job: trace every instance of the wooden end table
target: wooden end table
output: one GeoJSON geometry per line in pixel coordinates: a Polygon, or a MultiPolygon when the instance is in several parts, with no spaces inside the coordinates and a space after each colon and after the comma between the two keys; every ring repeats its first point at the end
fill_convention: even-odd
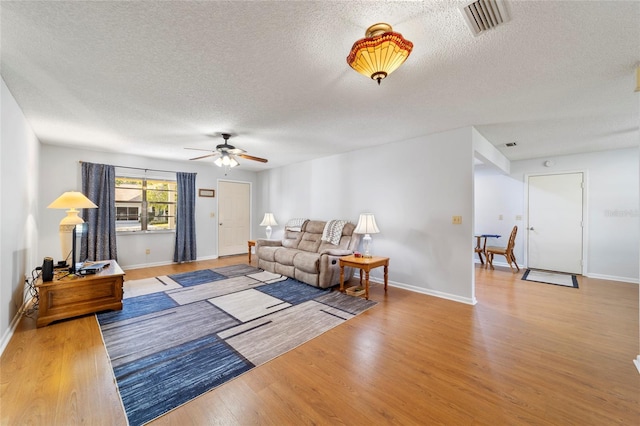
{"type": "Polygon", "coordinates": [[[248,240],[248,260],[249,264],[251,264],[252,254],[252,249],[250,249],[256,245],[256,241],[254,240],[248,240]]]}
{"type": "Polygon", "coordinates": [[[487,238],[500,238],[501,235],[493,234],[477,234],[479,235],[474,235],[476,239],[476,246],[474,250],[476,254],[477,252],[482,266],[484,266],[483,254],[487,256],[486,254],[487,238]]]}
{"type": "Polygon", "coordinates": [[[37,322],[37,327],[45,326],[54,321],[107,310],[121,310],[122,306],[124,273],[115,260],[109,260],[109,266],[104,268],[95,274],[83,276],[70,275],[62,276],[58,273],[51,282],[43,282],[40,277],[35,284],[39,295],[39,308],[37,322]]]}
{"type": "Polygon", "coordinates": [[[374,256],[369,258],[361,257],[356,257],[352,255],[339,258],[340,274],[340,291],[344,292],[344,266],[358,268],[360,271],[360,285],[362,285],[363,270],[365,274],[365,298],[369,300],[369,284],[370,270],[382,266],[384,267],[384,290],[387,291],[388,281],[388,273],[389,257],[382,257],[374,256]]]}

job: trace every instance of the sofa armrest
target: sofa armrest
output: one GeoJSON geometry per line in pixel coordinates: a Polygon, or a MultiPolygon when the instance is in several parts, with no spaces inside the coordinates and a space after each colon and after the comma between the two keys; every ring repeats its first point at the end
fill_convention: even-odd
{"type": "Polygon", "coordinates": [[[345,256],[353,254],[353,251],[344,249],[325,249],[320,253],[321,255],[326,254],[332,256],[345,256]]]}
{"type": "Polygon", "coordinates": [[[264,246],[268,246],[275,247],[282,246],[282,242],[278,240],[277,240],[258,239],[257,241],[256,239],[256,247],[264,246]]]}

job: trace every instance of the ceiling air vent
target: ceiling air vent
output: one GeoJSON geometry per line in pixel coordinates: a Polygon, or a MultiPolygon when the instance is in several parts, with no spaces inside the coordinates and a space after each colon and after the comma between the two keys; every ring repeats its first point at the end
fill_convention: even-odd
{"type": "Polygon", "coordinates": [[[506,4],[505,0],[475,0],[465,6],[460,8],[460,10],[470,30],[475,37],[509,20],[506,4]]]}

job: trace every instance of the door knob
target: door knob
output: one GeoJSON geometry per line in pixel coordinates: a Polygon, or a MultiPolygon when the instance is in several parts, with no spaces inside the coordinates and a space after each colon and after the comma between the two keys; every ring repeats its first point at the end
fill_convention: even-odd
{"type": "Polygon", "coordinates": [[[221,226],[224,224],[220,223],[218,224],[221,226]]]}
{"type": "Polygon", "coordinates": [[[534,229],[534,227],[529,227],[528,230],[533,231],[534,229]]]}

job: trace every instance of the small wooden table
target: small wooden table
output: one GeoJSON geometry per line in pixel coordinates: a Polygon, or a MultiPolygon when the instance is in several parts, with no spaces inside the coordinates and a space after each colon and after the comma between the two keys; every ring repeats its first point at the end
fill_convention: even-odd
{"type": "Polygon", "coordinates": [[[256,241],[254,240],[248,240],[248,260],[249,264],[251,264],[252,254],[252,249],[250,249],[256,245],[256,241]]]}
{"type": "Polygon", "coordinates": [[[382,266],[384,267],[384,290],[387,291],[388,281],[388,273],[389,257],[380,257],[374,256],[369,258],[361,257],[358,258],[353,255],[343,257],[339,258],[340,274],[340,291],[344,293],[344,266],[351,267],[360,269],[360,285],[362,285],[363,270],[365,274],[365,298],[369,300],[369,282],[370,270],[382,266]]]}
{"type": "Polygon", "coordinates": [[[480,262],[484,267],[483,253],[486,257],[486,252],[487,238],[500,238],[500,235],[494,234],[480,234],[478,235],[474,235],[476,239],[476,246],[474,250],[478,254],[480,262]],[[484,240],[482,243],[482,238],[484,240]]]}
{"type": "Polygon", "coordinates": [[[64,276],[57,272],[52,281],[44,282],[39,278],[36,285],[39,296],[39,305],[37,327],[45,326],[54,321],[106,310],[121,310],[122,306],[124,273],[115,260],[109,260],[109,265],[95,274],[83,276],[69,275],[64,276]]]}

